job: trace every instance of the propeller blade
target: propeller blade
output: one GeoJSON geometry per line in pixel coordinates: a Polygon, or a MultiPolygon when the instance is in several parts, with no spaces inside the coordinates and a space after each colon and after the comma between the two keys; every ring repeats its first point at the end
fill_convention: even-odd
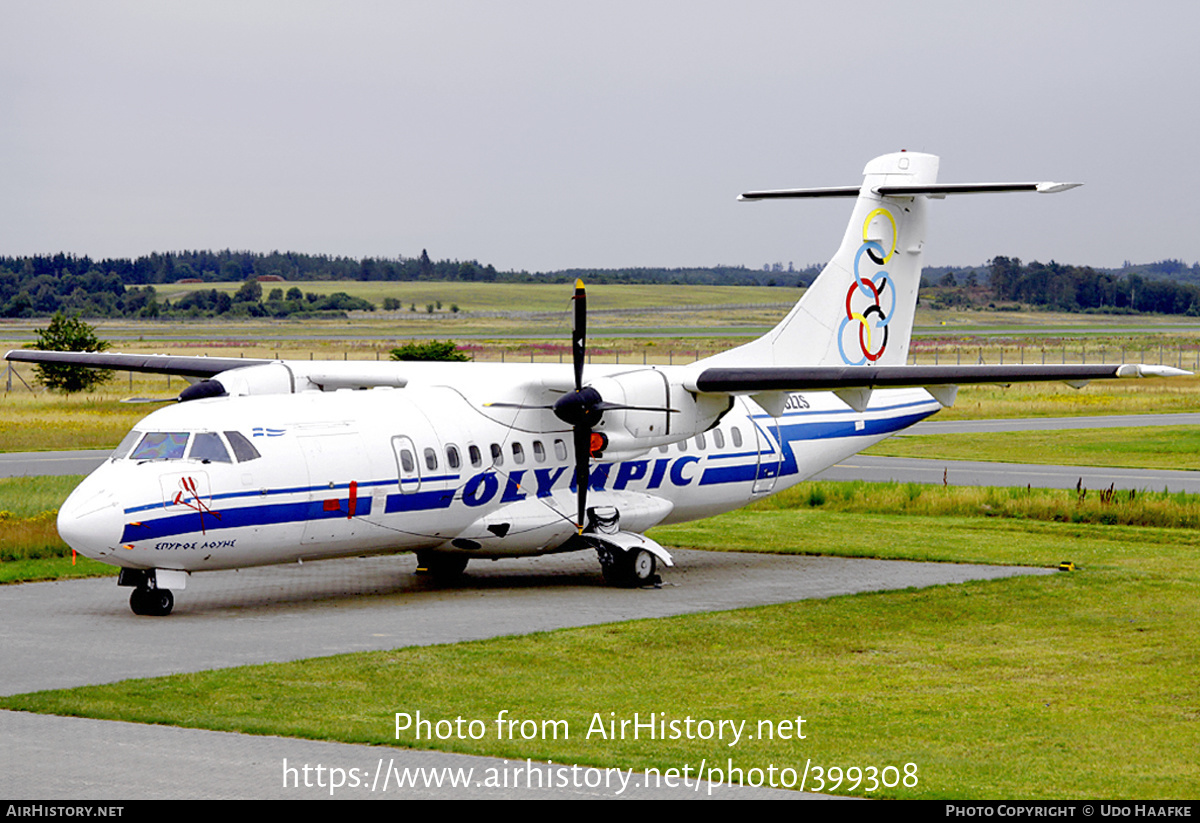
{"type": "Polygon", "coordinates": [[[612,410],[630,410],[665,413],[680,413],[680,411],[675,409],[664,407],[653,407],[626,405],[613,403],[603,401],[593,406],[594,409],[601,412],[612,410]]]}
{"type": "Polygon", "coordinates": [[[586,505],[587,493],[590,482],[589,462],[591,434],[590,427],[580,425],[573,428],[576,465],[577,504],[577,528],[581,534],[586,524],[586,505]]]}
{"type": "Polygon", "coordinates": [[[586,524],[586,502],[590,476],[589,470],[591,427],[596,421],[592,418],[595,414],[587,409],[589,404],[600,401],[599,394],[593,391],[594,399],[589,396],[585,400],[582,394],[582,384],[586,350],[586,291],[582,279],[577,279],[573,298],[572,353],[575,392],[562,397],[556,404],[555,413],[562,419],[572,425],[576,465],[577,507],[577,528],[581,534],[586,524]]]}
{"type": "Polygon", "coordinates": [[[585,356],[586,332],[586,293],[583,281],[577,278],[574,298],[572,334],[572,348],[575,390],[579,391],[582,387],[582,379],[585,356]]]}
{"type": "Polygon", "coordinates": [[[135,404],[164,403],[176,402],[180,399],[177,397],[131,397],[122,399],[120,403],[135,404]]]}
{"type": "Polygon", "coordinates": [[[525,410],[552,410],[556,407],[552,405],[529,405],[513,403],[499,402],[489,402],[482,405],[486,408],[511,408],[525,410]]]}

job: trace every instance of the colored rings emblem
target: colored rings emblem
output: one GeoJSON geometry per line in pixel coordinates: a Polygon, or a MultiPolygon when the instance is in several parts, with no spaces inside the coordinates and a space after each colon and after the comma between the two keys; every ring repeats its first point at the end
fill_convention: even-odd
{"type": "Polygon", "coordinates": [[[839,328],[838,341],[840,357],[847,365],[863,365],[876,362],[886,351],[888,340],[888,326],[894,313],[896,302],[895,288],[886,270],[870,272],[872,266],[882,267],[890,262],[896,250],[897,229],[894,217],[887,209],[877,208],[868,214],[863,224],[863,243],[855,253],[854,264],[854,282],[850,285],[845,297],[844,314],[839,328]],[[877,219],[891,229],[887,248],[879,241],[871,238],[871,226],[877,219]]]}

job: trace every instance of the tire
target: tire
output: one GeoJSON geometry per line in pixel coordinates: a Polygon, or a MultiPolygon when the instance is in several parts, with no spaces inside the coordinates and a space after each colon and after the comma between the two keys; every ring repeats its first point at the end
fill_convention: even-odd
{"type": "Polygon", "coordinates": [[[152,613],[155,616],[168,616],[173,610],[174,601],[172,591],[165,589],[156,589],[151,591],[152,613]]]}
{"type": "Polygon", "coordinates": [[[135,588],[130,597],[130,607],[135,615],[144,616],[167,616],[173,611],[173,595],[169,589],[151,589],[135,588]]]}
{"type": "Polygon", "coordinates": [[[437,552],[418,552],[418,573],[423,573],[432,577],[434,581],[439,583],[452,582],[462,577],[464,573],[470,558],[462,555],[454,555],[437,552]]]}
{"type": "Polygon", "coordinates": [[[644,585],[652,581],[655,576],[657,564],[655,555],[645,550],[639,550],[628,553],[632,555],[629,561],[631,572],[631,577],[635,585],[644,585]]]}
{"type": "Polygon", "coordinates": [[[611,585],[626,587],[638,587],[657,582],[656,577],[657,560],[654,554],[644,550],[639,549],[631,551],[610,551],[607,556],[601,555],[602,572],[606,581],[611,585]]]}

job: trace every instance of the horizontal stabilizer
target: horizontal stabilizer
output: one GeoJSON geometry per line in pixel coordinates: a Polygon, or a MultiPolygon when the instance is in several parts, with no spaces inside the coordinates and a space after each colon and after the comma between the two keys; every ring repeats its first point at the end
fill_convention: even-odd
{"type": "MultiPolygon", "coordinates": [[[[904,184],[882,185],[870,190],[880,197],[911,197],[921,195],[939,198],[954,194],[998,193],[1017,192],[1056,193],[1078,187],[1082,183],[1044,182],[939,184],[904,184]]],[[[860,187],[825,187],[753,191],[742,193],[738,199],[742,201],[779,199],[834,197],[857,197],[861,192],[860,187]]]]}
{"type": "Polygon", "coordinates": [[[745,394],[772,391],[834,391],[839,389],[920,387],[934,385],[1063,381],[1067,382],[1111,378],[1179,376],[1191,373],[1174,367],[1136,364],[1106,364],[1012,365],[972,365],[938,366],[911,365],[895,366],[717,367],[702,370],[689,389],[712,393],[745,394]]]}
{"type": "Polygon", "coordinates": [[[857,197],[861,191],[859,186],[851,187],[833,187],[754,191],[746,192],[740,195],[738,199],[744,201],[771,199],[804,198],[837,197],[857,197]]]}
{"type": "Polygon", "coordinates": [[[937,184],[923,185],[886,185],[877,187],[874,192],[882,196],[906,196],[926,195],[936,197],[955,194],[1022,192],[1055,193],[1078,187],[1081,183],[1035,182],[1020,183],[937,184]]]}

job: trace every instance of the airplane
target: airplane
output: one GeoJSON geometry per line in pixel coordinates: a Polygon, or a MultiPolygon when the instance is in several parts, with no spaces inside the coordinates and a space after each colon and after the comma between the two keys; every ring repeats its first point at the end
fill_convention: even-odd
{"type": "Polygon", "coordinates": [[[756,340],[688,365],[586,365],[586,290],[578,281],[573,299],[572,366],[543,364],[293,361],[17,350],[7,360],[180,375],[190,382],[173,404],[147,415],[61,506],[57,523],[62,538],[80,554],[120,567],[118,586],[131,587],[130,606],[137,615],[168,615],[194,572],[380,553],[416,552],[419,568],[441,582],[461,576],[472,559],[499,559],[578,550],[596,551],[605,580],[620,586],[658,584],[658,565],[673,566],[670,553],[644,533],[653,526],[710,517],[778,492],[953,404],[959,384],[1062,381],[1078,386],[1092,379],[1188,374],[1172,367],[1139,365],[906,365],[920,278],[928,200],[961,194],[1003,192],[1055,193],[1078,183],[939,184],[937,156],[903,151],[872,159],[858,186],[752,191],[738,198],[749,201],[791,198],[853,198],[854,206],[843,240],[832,260],[776,328],[756,340]]]}

